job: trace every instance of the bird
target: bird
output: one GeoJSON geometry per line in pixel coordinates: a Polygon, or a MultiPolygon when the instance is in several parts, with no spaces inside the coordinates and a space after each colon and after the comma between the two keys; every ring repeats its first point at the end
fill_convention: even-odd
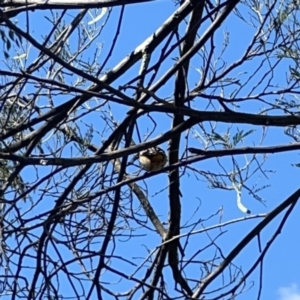
{"type": "Polygon", "coordinates": [[[168,160],[165,151],[159,147],[155,146],[148,149],[144,150],[139,153],[139,161],[142,168],[148,172],[158,171],[159,170],[163,168],[166,164],[168,160]]]}

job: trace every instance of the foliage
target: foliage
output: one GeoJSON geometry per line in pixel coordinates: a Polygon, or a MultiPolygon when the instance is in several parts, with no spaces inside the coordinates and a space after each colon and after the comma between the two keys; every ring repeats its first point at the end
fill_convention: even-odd
{"type": "Polygon", "coordinates": [[[0,36],[3,43],[0,71],[0,184],[0,241],[1,280],[0,294],[3,299],[152,299],[242,299],[244,292],[259,300],[262,293],[263,266],[266,255],[291,215],[300,195],[300,190],[285,190],[287,196],[270,211],[266,198],[274,189],[273,173],[281,171],[283,164],[290,166],[291,172],[298,172],[298,157],[291,152],[300,148],[299,120],[299,57],[300,53],[299,8],[297,1],[272,0],[184,1],[159,0],[135,5],[119,5],[122,0],[108,8],[83,5],[75,1],[69,7],[51,6],[51,2],[36,6],[0,4],[0,36]],[[149,173],[142,171],[138,161],[138,153],[153,146],[163,147],[168,157],[168,165],[160,171],[149,173]],[[277,221],[270,238],[261,239],[261,235],[276,217],[277,221]],[[270,165],[271,154],[284,153],[284,159],[270,165]],[[264,210],[262,214],[250,213],[264,210]]]}

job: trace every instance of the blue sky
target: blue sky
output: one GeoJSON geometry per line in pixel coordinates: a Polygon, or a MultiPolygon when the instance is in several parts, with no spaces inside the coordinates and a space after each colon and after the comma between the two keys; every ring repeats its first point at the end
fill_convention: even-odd
{"type": "Polygon", "coordinates": [[[287,287],[283,287],[278,290],[279,298],[279,300],[299,300],[300,298],[300,292],[297,285],[295,284],[291,284],[291,285],[287,287]]]}
{"type": "MultiPolygon", "coordinates": [[[[300,287],[299,266],[300,261],[299,220],[300,208],[296,206],[280,234],[265,257],[263,272],[263,286],[261,299],[288,300],[300,300],[300,287]]],[[[198,180],[191,170],[187,170],[181,181],[182,201],[182,224],[192,223],[200,218],[204,220],[201,226],[212,226],[219,223],[246,217],[236,206],[236,193],[232,191],[223,191],[208,188],[207,182],[202,178],[198,180]],[[216,216],[208,218],[220,210],[216,216]]],[[[263,166],[264,170],[269,170],[267,179],[259,173],[249,180],[249,186],[253,187],[256,183],[260,186],[271,185],[260,192],[260,196],[265,200],[264,205],[243,190],[242,197],[243,204],[250,209],[253,215],[267,213],[284,200],[298,188],[299,169],[291,166],[300,161],[298,152],[270,155],[263,166]]],[[[107,64],[106,72],[113,67],[140,44],[174,12],[174,3],[166,0],[159,0],[152,3],[134,5],[126,8],[123,24],[115,52],[107,64]]],[[[222,52],[221,41],[226,29],[229,33],[229,45],[223,57],[228,66],[242,56],[255,29],[248,26],[232,15],[219,30],[215,40],[216,45],[215,56],[222,52]]],[[[163,173],[146,180],[149,200],[162,221],[168,221],[168,208],[167,174],[163,173]]],[[[130,243],[121,241],[121,247],[114,253],[121,256],[125,253],[127,258],[134,257],[137,264],[142,262],[136,257],[144,257],[161,242],[157,234],[138,228],[137,233],[145,234],[130,243]]],[[[217,240],[225,256],[261,220],[258,218],[236,223],[223,228],[228,231],[217,240]]],[[[102,49],[99,59],[100,63],[108,52],[118,17],[119,8],[115,8],[112,16],[100,37],[93,45],[101,44],[102,49]]],[[[239,254],[234,262],[236,266],[243,266],[245,272],[251,266],[258,256],[258,242],[255,238],[243,252],[239,254]]],[[[205,246],[212,237],[216,237],[221,231],[214,230],[209,237],[204,234],[195,234],[190,240],[186,255],[192,255],[197,249],[205,246]]],[[[282,128],[270,128],[263,143],[264,146],[291,143],[290,139],[282,133],[282,128]]],[[[32,34],[38,39],[47,32],[43,16],[46,12],[30,13],[32,34]],[[33,20],[44,21],[44,26],[34,26],[33,20]]],[[[170,117],[157,113],[152,115],[158,125],[149,139],[155,138],[170,128],[172,121],[170,117]]],[[[258,143],[262,135],[262,128],[244,125],[231,127],[232,136],[238,128],[246,130],[255,129],[254,133],[246,138],[244,146],[251,146],[258,143]]],[[[97,111],[82,118],[81,129],[86,132],[85,124],[90,124],[100,132],[104,124],[97,111]]],[[[260,270],[256,270],[249,279],[249,285],[254,281],[254,287],[240,296],[241,300],[256,299],[260,270]]],[[[210,170],[221,172],[215,158],[196,163],[192,167],[199,171],[210,170]]],[[[282,217],[280,214],[263,232],[261,236],[262,246],[267,243],[276,229],[282,217]]],[[[232,72],[232,76],[239,74],[241,82],[255,70],[257,62],[251,62],[232,72]]],[[[191,90],[199,80],[200,76],[197,68],[201,60],[196,56],[192,61],[189,83],[191,90]]],[[[288,61],[283,61],[275,72],[273,79],[275,83],[285,85],[282,76],[292,64],[288,61]]],[[[139,122],[142,138],[146,136],[154,125],[148,116],[143,116],[139,122]]],[[[189,141],[189,146],[202,148],[201,138],[197,138],[196,133],[202,135],[200,127],[195,127],[195,131],[189,141]]],[[[115,121],[120,123],[126,114],[128,109],[119,109],[117,105],[111,105],[115,121]]],[[[112,84],[117,87],[136,74],[139,68],[138,63],[132,70],[112,84]]],[[[238,110],[240,111],[256,113],[260,110],[256,103],[249,102],[238,110]]],[[[159,97],[172,97],[173,79],[159,93],[159,97]]],[[[54,200],[50,198],[32,213],[33,215],[51,208],[54,200]]],[[[136,269],[122,262],[114,262],[113,266],[130,273],[136,269]]],[[[174,53],[160,71],[157,78],[173,64],[178,54],[174,53]]],[[[255,78],[246,86],[241,88],[239,96],[247,95],[255,83],[255,78]]],[[[26,168],[22,174],[34,182],[33,168],[26,168]]],[[[233,167],[230,158],[221,158],[221,163],[229,170],[233,167]]],[[[218,124],[216,131],[220,133],[226,132],[229,124],[218,124]]],[[[204,108],[208,102],[195,101],[192,105],[196,108],[204,108]]],[[[241,166],[245,165],[250,156],[236,158],[241,166]]],[[[124,281],[115,288],[122,291],[130,286],[124,281]]],[[[103,279],[109,281],[117,281],[117,277],[104,274],[103,279]]],[[[36,58],[37,51],[30,49],[29,61],[36,58]]],[[[189,272],[197,278],[198,270],[191,265],[189,272]]],[[[100,138],[96,133],[91,141],[99,146],[100,138]]],[[[203,258],[209,258],[212,252],[203,250],[203,258]]],[[[140,169],[136,166],[128,168],[128,172],[135,172],[140,169]]],[[[217,280],[211,288],[215,288],[222,284],[222,280],[217,280]]],[[[39,171],[41,176],[50,170],[46,167],[39,171]]],[[[65,98],[54,98],[56,104],[62,103],[65,98]]],[[[191,227],[182,228],[182,233],[188,233],[191,227]]],[[[171,278],[170,270],[166,270],[166,278],[171,278]]],[[[63,153],[67,157],[70,152],[68,147],[63,153]]],[[[153,61],[158,57],[159,51],[152,56],[153,61]]],[[[133,205],[137,208],[138,202],[134,198],[133,205]]],[[[93,51],[86,51],[85,55],[92,55],[93,51]]],[[[181,146],[183,151],[185,144],[184,137],[181,146]]],[[[89,106],[98,104],[90,100],[89,106]]],[[[166,142],[162,147],[166,150],[168,146],[166,142]]],[[[21,15],[19,19],[21,24],[24,20],[21,15]]],[[[4,64],[0,62],[0,68],[4,68],[4,64]]],[[[96,24],[101,26],[102,19],[96,24]]],[[[257,76],[262,76],[264,69],[257,76]]],[[[77,78],[69,76],[72,81],[77,78]]],[[[138,141],[136,133],[133,138],[138,141]]],[[[268,98],[272,102],[275,97],[268,98]]],[[[70,170],[68,174],[72,174],[74,170],[70,170]]],[[[257,157],[262,162],[262,156],[257,157]]],[[[73,268],[78,272],[78,266],[73,268]]],[[[73,42],[77,40],[75,34],[73,42]]],[[[238,6],[243,11],[244,7],[238,6]]],[[[225,92],[231,93],[230,89],[225,92]]]]}

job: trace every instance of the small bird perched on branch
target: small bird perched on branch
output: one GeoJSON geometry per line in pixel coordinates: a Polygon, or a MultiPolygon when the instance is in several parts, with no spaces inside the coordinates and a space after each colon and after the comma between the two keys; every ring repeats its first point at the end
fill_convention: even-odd
{"type": "Polygon", "coordinates": [[[139,161],[143,169],[149,172],[157,171],[161,169],[166,165],[167,161],[167,157],[165,151],[159,147],[155,146],[157,147],[152,147],[148,149],[144,150],[139,153],[139,161]]]}

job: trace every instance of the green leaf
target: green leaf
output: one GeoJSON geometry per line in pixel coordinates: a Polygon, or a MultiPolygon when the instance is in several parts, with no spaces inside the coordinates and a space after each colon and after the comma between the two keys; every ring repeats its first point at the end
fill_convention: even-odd
{"type": "Polygon", "coordinates": [[[8,34],[11,40],[14,40],[14,32],[11,30],[9,30],[8,34]]]}
{"type": "Polygon", "coordinates": [[[250,130],[244,133],[244,130],[237,132],[233,137],[233,146],[235,146],[247,136],[254,132],[254,130],[250,130]]]}
{"type": "Polygon", "coordinates": [[[6,46],[7,50],[10,50],[11,46],[11,44],[10,40],[7,40],[6,42],[6,46]]]}
{"type": "Polygon", "coordinates": [[[219,141],[226,142],[226,141],[222,136],[217,133],[214,132],[211,136],[212,139],[216,141],[219,141]]]}

